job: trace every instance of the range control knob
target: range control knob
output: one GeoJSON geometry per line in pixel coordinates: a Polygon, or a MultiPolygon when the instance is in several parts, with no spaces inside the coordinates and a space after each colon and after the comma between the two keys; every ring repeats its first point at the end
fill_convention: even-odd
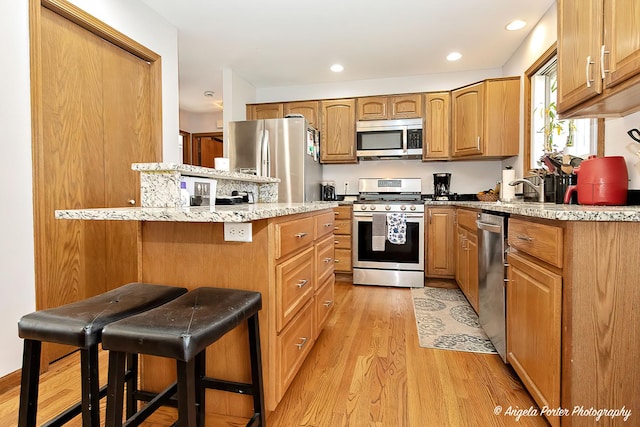
{"type": "Polygon", "coordinates": [[[367,206],[363,204],[364,205],[361,205],[360,209],[362,210],[366,210],[367,208],[367,206]]]}
{"type": "Polygon", "coordinates": [[[406,206],[404,205],[403,205],[399,208],[403,211],[407,210],[406,209],[406,206]]]}
{"type": "Polygon", "coordinates": [[[391,208],[391,206],[390,205],[386,205],[385,208],[385,210],[389,211],[391,208]]]}
{"type": "Polygon", "coordinates": [[[410,208],[410,210],[415,211],[416,209],[416,207],[412,205],[410,208]]]}
{"type": "Polygon", "coordinates": [[[370,208],[370,210],[375,210],[376,208],[375,204],[374,206],[373,204],[370,208]]]}

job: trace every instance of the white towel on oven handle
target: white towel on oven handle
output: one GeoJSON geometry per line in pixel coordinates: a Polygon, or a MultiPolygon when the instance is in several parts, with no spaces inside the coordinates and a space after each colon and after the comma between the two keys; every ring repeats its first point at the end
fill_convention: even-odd
{"type": "Polygon", "coordinates": [[[406,214],[402,213],[387,213],[387,240],[391,243],[400,245],[406,243],[406,214]]]}

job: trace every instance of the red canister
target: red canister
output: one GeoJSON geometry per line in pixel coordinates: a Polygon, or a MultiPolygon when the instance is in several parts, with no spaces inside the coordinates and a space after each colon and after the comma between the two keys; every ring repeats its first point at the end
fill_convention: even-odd
{"type": "Polygon", "coordinates": [[[628,183],[628,174],[625,159],[621,156],[612,156],[600,157],[590,156],[589,158],[581,162],[580,166],[574,170],[578,177],[578,181],[577,185],[572,185],[568,187],[565,195],[564,202],[569,203],[572,192],[577,191],[578,197],[578,203],[584,205],[625,205],[627,201],[628,183]]]}

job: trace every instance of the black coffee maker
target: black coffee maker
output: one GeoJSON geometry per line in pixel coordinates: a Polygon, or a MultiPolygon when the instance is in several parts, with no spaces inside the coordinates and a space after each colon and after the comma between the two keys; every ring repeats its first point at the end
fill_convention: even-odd
{"type": "Polygon", "coordinates": [[[434,200],[449,200],[450,192],[450,187],[451,173],[433,173],[434,181],[434,200]]]}
{"type": "Polygon", "coordinates": [[[322,201],[337,201],[335,186],[335,181],[322,181],[320,185],[320,193],[322,201]]]}

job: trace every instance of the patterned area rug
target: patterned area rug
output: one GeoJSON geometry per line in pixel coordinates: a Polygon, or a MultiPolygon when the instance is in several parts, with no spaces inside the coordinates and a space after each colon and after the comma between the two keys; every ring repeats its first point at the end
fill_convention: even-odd
{"type": "Polygon", "coordinates": [[[491,342],[479,324],[477,315],[463,294],[459,289],[450,289],[426,287],[422,288],[412,288],[412,294],[420,346],[426,348],[432,348],[481,353],[497,354],[491,342]]]}

